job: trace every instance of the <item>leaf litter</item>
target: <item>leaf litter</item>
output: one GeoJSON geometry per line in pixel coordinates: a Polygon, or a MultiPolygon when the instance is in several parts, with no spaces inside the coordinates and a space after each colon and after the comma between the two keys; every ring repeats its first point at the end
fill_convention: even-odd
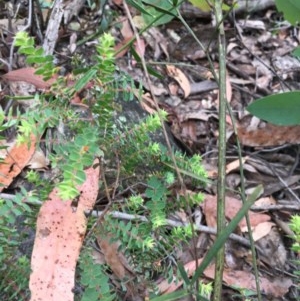
{"type": "MultiPolygon", "coordinates": [[[[298,195],[297,186],[299,173],[295,157],[298,153],[291,146],[299,143],[299,126],[281,127],[269,124],[250,116],[245,110],[246,105],[255,99],[277,90],[282,80],[289,81],[288,85],[297,87],[295,74],[290,69],[292,59],[289,53],[294,47],[295,43],[290,35],[280,35],[284,29],[279,29],[277,36],[271,33],[271,24],[265,19],[254,19],[245,20],[239,19],[235,24],[238,34],[228,37],[228,67],[227,82],[228,98],[237,117],[238,137],[245,149],[244,157],[242,163],[245,170],[246,193],[251,193],[251,188],[262,182],[265,187],[264,199],[273,200],[268,206],[275,206],[287,201],[298,208],[293,193],[298,195]],[[282,152],[278,146],[284,146],[282,152]],[[283,63],[278,63],[281,58],[283,63]]],[[[162,94],[160,98],[161,104],[169,113],[169,120],[174,136],[182,142],[188,152],[203,154],[204,165],[209,169],[212,179],[217,176],[217,154],[218,90],[216,86],[210,90],[192,93],[187,83],[192,87],[197,82],[203,82],[190,71],[195,64],[210,69],[204,56],[191,56],[186,50],[195,52],[194,42],[185,37],[182,43],[176,42],[176,52],[169,51],[171,62],[176,62],[176,72],[170,73],[168,70],[170,63],[166,66],[166,74],[169,79],[170,99],[162,94]],[[188,62],[192,67],[187,69],[178,64],[178,58],[184,60],[183,66],[188,62]],[[172,57],[172,53],[176,53],[176,57],[172,57]],[[176,79],[180,75],[181,79],[176,79]]],[[[273,220],[274,212],[265,209],[263,213],[250,211],[250,222],[254,238],[260,251],[259,258],[262,265],[271,270],[272,277],[265,275],[260,278],[262,292],[272,298],[280,298],[287,294],[293,283],[288,273],[289,269],[288,246],[283,239],[285,235],[273,220]],[[287,275],[278,275],[285,267],[287,275]]],[[[253,265],[249,250],[244,250],[240,247],[233,249],[233,244],[227,243],[227,257],[229,267],[231,261],[236,262],[231,268],[227,268],[224,273],[224,282],[230,286],[255,290],[254,277],[246,267],[253,265]]],[[[228,116],[228,143],[227,178],[232,180],[230,188],[234,190],[240,187],[239,163],[234,147],[234,138],[231,121],[228,116]]],[[[216,228],[216,196],[207,195],[202,207],[203,218],[208,226],[216,228]]],[[[241,206],[241,201],[230,193],[226,199],[226,217],[230,220],[241,206]]],[[[237,234],[247,237],[247,230],[245,222],[241,222],[237,234]]],[[[160,285],[162,291],[172,291],[180,287],[180,282],[173,289],[163,281],[160,285]]],[[[291,212],[284,214],[279,209],[276,214],[287,222],[291,212]]],[[[204,273],[207,278],[213,279],[213,266],[204,273]]],[[[275,14],[274,10],[265,10],[262,14],[275,14]]],[[[218,71],[218,65],[214,60],[214,69],[218,71]]],[[[210,49],[210,55],[213,56],[214,49],[210,49]]],[[[158,81],[153,77],[153,83],[158,81]]],[[[205,245],[209,244],[207,237],[205,245]]],[[[167,33],[173,30],[168,28],[167,33]]],[[[200,39],[206,37],[199,35],[200,39]]]]}
{"type": "MultiPolygon", "coordinates": [[[[295,196],[299,196],[299,184],[300,176],[297,161],[299,154],[294,145],[299,144],[299,126],[281,127],[268,124],[251,116],[245,111],[245,107],[256,98],[264,96],[273,91],[281,91],[287,83],[292,89],[300,88],[297,82],[297,72],[292,67],[297,65],[289,53],[295,48],[295,41],[286,28],[279,28],[277,34],[273,34],[270,20],[276,13],[273,6],[269,9],[260,12],[264,18],[257,20],[255,15],[250,19],[245,20],[239,19],[235,24],[236,33],[227,40],[228,69],[227,80],[228,100],[237,117],[238,137],[243,146],[244,156],[242,164],[245,169],[245,183],[248,194],[257,183],[261,183],[265,186],[264,197],[268,204],[257,203],[256,206],[270,206],[283,205],[280,210],[251,211],[249,215],[254,238],[258,248],[264,252],[259,254],[260,265],[269,271],[261,274],[260,281],[262,292],[271,298],[282,298],[292,285],[289,262],[285,233],[273,220],[280,219],[287,225],[291,212],[283,209],[285,205],[296,205],[295,196]]],[[[218,90],[211,75],[194,75],[191,66],[200,66],[207,70],[211,69],[203,52],[197,52],[187,35],[175,45],[176,52],[171,51],[167,44],[172,44],[172,39],[160,28],[153,28],[143,38],[143,44],[132,46],[151,63],[150,56],[154,61],[170,59],[164,68],[157,67],[158,71],[167,77],[165,82],[153,77],[151,84],[160,100],[160,105],[169,112],[169,123],[174,136],[181,142],[187,152],[202,154],[204,163],[211,172],[211,179],[217,176],[218,100],[218,90]],[[205,81],[206,87],[203,91],[197,87],[205,81]],[[177,66],[178,58],[184,59],[184,64],[177,66]],[[192,65],[187,69],[182,66],[187,63],[192,65]],[[169,97],[176,100],[170,106],[169,97]],[[185,52],[192,49],[192,55],[185,52]],[[181,48],[182,44],[189,46],[181,48]]],[[[73,284],[75,266],[86,227],[84,209],[92,209],[98,192],[98,185],[95,181],[98,169],[89,169],[84,188],[90,187],[83,194],[76,211],[72,211],[70,202],[62,203],[57,196],[57,191],[52,191],[47,202],[42,206],[38,220],[36,241],[33,254],[31,284],[34,300],[43,294],[60,293],[58,299],[71,300],[70,294],[73,284]],[[41,274],[46,261],[52,273],[41,274]],[[49,247],[53,243],[61,250],[52,254],[49,247]],[[61,278],[66,278],[67,282],[61,282],[61,278]]],[[[255,290],[254,276],[250,271],[252,260],[247,249],[230,241],[226,244],[226,258],[228,266],[224,272],[224,283],[230,286],[251,290],[255,290]]],[[[34,136],[32,139],[32,146],[28,149],[24,146],[15,146],[5,158],[7,166],[1,163],[2,173],[8,180],[4,183],[7,187],[30,161],[36,148],[34,136]],[[18,171],[12,173],[14,166],[18,166],[18,171]]],[[[122,256],[117,244],[109,243],[109,234],[98,242],[103,251],[106,262],[117,277],[123,278],[126,273],[127,260],[122,256]]],[[[227,176],[233,179],[229,188],[233,191],[240,187],[239,163],[235,149],[231,122],[228,118],[228,139],[227,176]]],[[[47,89],[51,83],[44,81],[29,68],[7,72],[3,77],[8,82],[22,81],[33,85],[38,89],[47,89]]],[[[215,229],[216,223],[216,200],[214,188],[208,186],[205,201],[198,209],[202,214],[198,221],[215,229]]],[[[150,89],[134,60],[124,64],[124,57],[126,53],[130,55],[130,46],[119,53],[119,68],[125,70],[143,85],[145,90],[150,89]]],[[[229,193],[226,199],[226,217],[230,221],[241,206],[241,201],[229,193]]],[[[123,20],[120,42],[115,46],[119,49],[128,43],[134,35],[127,21],[123,20]]],[[[189,276],[195,271],[195,260],[185,262],[191,246],[187,246],[179,256],[182,260],[189,276]]],[[[215,236],[199,233],[198,242],[203,251],[208,248],[215,236]]],[[[180,287],[181,283],[171,285],[162,279],[158,286],[161,292],[173,291],[180,287]]],[[[144,109],[150,113],[154,111],[153,100],[147,92],[143,95],[144,101],[144,109]]],[[[196,10],[199,26],[204,28],[203,19],[211,21],[209,15],[196,10]]],[[[241,221],[235,234],[247,237],[245,222],[241,221]]],[[[204,272],[204,277],[209,280],[214,278],[214,264],[204,272]]],[[[213,36],[213,29],[209,26],[205,28],[209,36],[213,36]]],[[[213,69],[218,72],[217,60],[213,60],[213,69]]],[[[216,50],[211,46],[209,55],[214,56],[216,50]]],[[[66,17],[69,20],[74,13],[72,9],[66,17]]],[[[171,22],[168,26],[168,32],[174,31],[171,22]]],[[[119,7],[123,1],[114,1],[119,7]]]]}

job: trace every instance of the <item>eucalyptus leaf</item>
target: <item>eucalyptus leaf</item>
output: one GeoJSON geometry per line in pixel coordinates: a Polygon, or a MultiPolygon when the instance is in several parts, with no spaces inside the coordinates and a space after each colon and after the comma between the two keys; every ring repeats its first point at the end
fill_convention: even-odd
{"type": "Polygon", "coordinates": [[[283,12],[284,18],[293,25],[296,25],[297,21],[298,23],[300,19],[300,1],[298,0],[275,0],[276,8],[277,6],[278,11],[283,12]]]}
{"type": "Polygon", "coordinates": [[[247,107],[247,109],[251,114],[271,123],[284,126],[299,125],[300,123],[300,91],[293,91],[279,94],[271,95],[254,102],[247,107]]]}

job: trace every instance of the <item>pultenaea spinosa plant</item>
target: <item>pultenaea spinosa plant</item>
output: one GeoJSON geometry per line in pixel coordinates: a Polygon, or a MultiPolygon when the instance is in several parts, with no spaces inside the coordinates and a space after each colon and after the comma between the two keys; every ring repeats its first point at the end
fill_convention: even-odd
{"type": "MultiPolygon", "coordinates": [[[[95,156],[102,156],[103,152],[99,149],[103,141],[103,129],[112,126],[111,117],[113,113],[112,103],[115,95],[115,84],[118,79],[115,75],[113,43],[113,38],[109,35],[104,35],[100,40],[97,47],[96,64],[89,68],[82,70],[79,74],[70,76],[75,80],[75,84],[68,86],[66,77],[60,76],[47,92],[36,96],[36,105],[25,113],[20,120],[18,127],[19,141],[27,141],[31,132],[40,138],[44,133],[48,134],[50,128],[63,128],[62,132],[57,130],[49,151],[50,155],[51,167],[60,169],[59,180],[56,184],[63,199],[72,199],[78,195],[76,186],[83,183],[85,179],[84,168],[91,165],[95,156]],[[84,113],[91,116],[92,120],[87,121],[83,113],[69,102],[81,90],[89,83],[92,83],[90,90],[94,101],[88,103],[90,111],[84,113]]],[[[17,35],[15,44],[19,47],[19,52],[26,55],[26,62],[35,64],[38,73],[47,79],[57,73],[58,68],[54,67],[52,57],[43,55],[42,49],[34,47],[32,38],[28,37],[26,33],[22,32],[17,35]]]]}
{"type": "Polygon", "coordinates": [[[28,64],[34,64],[37,73],[43,76],[46,81],[56,75],[57,79],[50,89],[34,96],[34,101],[28,110],[21,114],[18,110],[13,114],[11,109],[7,115],[1,110],[0,114],[1,132],[15,126],[18,131],[18,142],[30,142],[30,135],[34,134],[38,138],[45,137],[45,143],[52,167],[58,170],[52,179],[46,179],[39,173],[32,171],[27,172],[27,180],[35,185],[36,190],[28,193],[22,190],[22,195],[18,194],[13,200],[0,201],[0,226],[1,232],[0,237],[1,243],[0,254],[1,266],[6,268],[6,273],[1,273],[0,283],[1,291],[1,299],[10,300],[22,300],[23,296],[28,295],[28,284],[30,269],[28,260],[16,266],[21,258],[18,249],[22,239],[16,228],[16,218],[21,215],[26,218],[27,214],[32,213],[32,208],[25,204],[24,200],[34,203],[38,200],[45,200],[53,187],[58,186],[62,199],[73,199],[78,193],[76,186],[85,180],[84,168],[91,165],[95,157],[104,155],[100,148],[104,135],[100,135],[104,129],[109,129],[112,125],[111,117],[113,113],[112,105],[117,78],[115,78],[115,68],[113,62],[113,41],[111,36],[107,35],[100,39],[96,54],[97,63],[93,67],[82,71],[72,76],[76,84],[70,88],[63,76],[58,76],[59,68],[54,66],[52,56],[45,56],[42,49],[34,47],[34,40],[23,31],[16,35],[15,45],[19,47],[19,53],[25,55],[28,64]],[[93,117],[93,122],[88,122],[82,117],[82,113],[70,104],[70,99],[92,79],[97,83],[90,90],[98,101],[89,106],[90,113],[93,117]]]}

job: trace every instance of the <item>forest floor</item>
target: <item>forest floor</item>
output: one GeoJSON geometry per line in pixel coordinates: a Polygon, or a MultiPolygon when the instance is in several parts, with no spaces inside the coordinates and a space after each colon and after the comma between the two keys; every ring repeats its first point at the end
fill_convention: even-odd
{"type": "MultiPolygon", "coordinates": [[[[278,92],[299,90],[300,63],[291,53],[299,45],[300,31],[284,21],[273,4],[250,13],[244,10],[227,17],[224,22],[226,35],[227,99],[236,121],[227,114],[227,124],[226,181],[227,185],[226,218],[230,221],[242,205],[235,192],[240,189],[242,180],[245,181],[246,194],[250,194],[257,185],[262,184],[265,190],[252,208],[250,220],[257,252],[263,300],[299,300],[298,280],[293,273],[298,269],[295,264],[296,254],[291,251],[292,240],[289,225],[291,215],[300,212],[299,126],[274,126],[252,116],[246,111],[246,107],[255,100],[278,92]],[[236,141],[237,136],[242,146],[244,178],[241,178],[236,141]],[[235,135],[233,121],[238,130],[235,135]]],[[[218,86],[212,73],[218,72],[218,56],[214,18],[210,13],[203,13],[186,3],[180,11],[187,24],[207,50],[202,50],[185,26],[176,18],[161,26],[151,28],[139,36],[139,43],[135,43],[119,52],[116,61],[118,68],[132,77],[136,85],[143,87],[140,103],[144,111],[150,114],[156,110],[156,103],[168,113],[169,134],[173,144],[189,155],[200,154],[212,184],[216,178],[218,159],[218,86]],[[146,64],[158,73],[161,77],[151,75],[149,80],[140,64],[133,55],[134,51],[145,60],[146,64]]],[[[89,6],[87,2],[80,6],[79,1],[73,1],[73,5],[60,28],[54,51],[60,66],[67,71],[71,69],[71,61],[82,57],[87,64],[95,52],[94,45],[104,23],[108,24],[107,29],[115,38],[117,51],[136,35],[121,1],[107,1],[104,11],[99,8],[99,3],[89,6]]],[[[232,239],[226,245],[224,279],[224,300],[246,300],[245,296],[236,296],[232,286],[238,286],[250,292],[256,290],[252,267],[253,263],[248,247],[232,239]]],[[[203,216],[194,222],[206,226],[210,229],[216,228],[216,186],[209,183],[204,190],[205,200],[198,210],[203,216]]],[[[9,61],[9,41],[18,30],[18,26],[27,19],[28,7],[24,5],[12,19],[11,28],[6,29],[9,35],[2,36],[0,50],[2,59],[9,61]]],[[[47,24],[35,15],[28,29],[41,45],[47,24]]],[[[213,238],[207,233],[200,233],[196,240],[200,260],[213,238]]],[[[184,245],[180,259],[183,265],[188,265],[193,259],[191,247],[184,245]]],[[[12,70],[25,66],[18,55],[12,57],[12,70]]],[[[244,220],[235,234],[247,239],[247,228],[244,220]]],[[[140,16],[136,9],[129,8],[135,26],[139,26],[140,16]]],[[[2,6],[0,23],[7,27],[7,7],[2,6]]],[[[204,274],[204,279],[212,281],[214,268],[210,267],[204,274]]],[[[8,72],[6,64],[2,64],[1,71],[2,75],[8,72]]],[[[248,300],[258,300],[249,296],[248,300]]],[[[45,18],[48,11],[44,9],[45,18]]]]}

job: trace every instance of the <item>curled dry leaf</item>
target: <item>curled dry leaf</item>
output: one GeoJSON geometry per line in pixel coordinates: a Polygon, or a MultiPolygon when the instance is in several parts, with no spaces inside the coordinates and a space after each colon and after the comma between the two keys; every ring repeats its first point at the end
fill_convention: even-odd
{"type": "Polygon", "coordinates": [[[30,137],[30,143],[22,143],[18,145],[16,141],[11,148],[7,153],[4,161],[0,163],[0,184],[1,182],[0,191],[9,186],[17,175],[21,172],[26,165],[28,165],[35,151],[37,140],[33,133],[30,137]]]}
{"type": "Polygon", "coordinates": [[[122,37],[123,35],[123,40],[118,43],[115,47],[115,50],[118,52],[116,56],[118,58],[123,57],[127,52],[129,48],[129,46],[128,46],[123,49],[121,48],[123,47],[128,43],[129,43],[134,36],[134,34],[129,23],[128,19],[122,18],[119,19],[119,20],[122,25],[121,31],[122,37]]]}
{"type": "Polygon", "coordinates": [[[46,157],[44,153],[41,149],[37,149],[34,153],[31,159],[28,163],[28,167],[32,169],[47,169],[48,164],[49,166],[49,161],[46,157]]]}
{"type": "Polygon", "coordinates": [[[134,33],[131,27],[128,19],[126,18],[120,18],[120,20],[118,21],[120,21],[122,25],[121,32],[122,35],[125,40],[128,39],[126,40],[130,39],[134,37],[134,33]]]}
{"type": "Polygon", "coordinates": [[[152,114],[156,113],[155,106],[155,105],[154,101],[149,93],[146,93],[142,95],[142,98],[140,103],[143,109],[150,114],[152,114]]]}
{"type": "Polygon", "coordinates": [[[177,84],[172,82],[173,83],[169,83],[168,87],[170,92],[170,95],[177,95],[178,93],[179,88],[177,84]]]}
{"type": "MultiPolygon", "coordinates": [[[[237,159],[226,165],[226,174],[229,174],[231,171],[236,170],[240,167],[240,161],[241,160],[237,159]]],[[[242,164],[244,164],[248,158],[248,156],[242,158],[242,164]]]]}
{"type": "Polygon", "coordinates": [[[191,91],[191,87],[190,83],[188,79],[183,72],[179,69],[172,65],[167,65],[166,67],[168,75],[176,80],[184,92],[184,97],[186,98],[190,95],[191,91]]]}
{"type": "MultiPolygon", "coordinates": [[[[276,224],[272,222],[264,222],[259,224],[252,230],[252,232],[253,240],[256,241],[266,236],[271,231],[272,227],[276,226],[276,224]]],[[[247,227],[244,227],[241,229],[243,233],[248,231],[247,227]]]]}
{"type": "Polygon", "coordinates": [[[75,209],[71,206],[73,200],[63,201],[59,198],[57,188],[51,192],[47,201],[42,205],[38,216],[35,242],[31,262],[32,273],[30,279],[31,301],[45,300],[50,301],[55,301],[59,300],[70,301],[74,298],[73,292],[75,276],[75,269],[79,254],[86,231],[87,221],[84,211],[92,209],[97,198],[99,186],[99,166],[96,168],[91,167],[85,171],[86,175],[86,181],[78,188],[81,193],[79,198],[78,205],[75,209]]]}

